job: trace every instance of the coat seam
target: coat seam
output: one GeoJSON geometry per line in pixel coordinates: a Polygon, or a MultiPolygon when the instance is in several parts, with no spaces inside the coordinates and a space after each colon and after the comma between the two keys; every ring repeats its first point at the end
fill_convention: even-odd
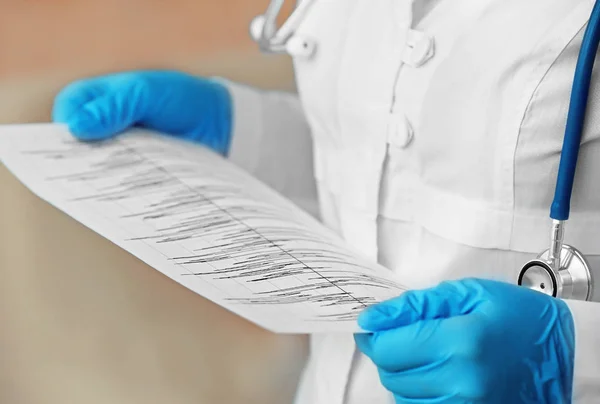
{"type": "MultiPolygon", "coordinates": [[[[512,241],[514,237],[514,232],[516,216],[514,214],[516,202],[516,175],[517,154],[521,140],[522,130],[528,116],[534,106],[536,100],[539,95],[539,90],[552,69],[558,62],[561,57],[585,27],[587,20],[586,22],[579,27],[575,33],[562,48],[547,67],[537,82],[534,88],[529,96],[519,122],[516,139],[512,155],[512,212],[513,210],[512,221],[509,236],[509,246],[512,245],[512,241]]],[[[534,70],[533,73],[537,72],[539,67],[544,63],[540,61],[534,70]]]]}

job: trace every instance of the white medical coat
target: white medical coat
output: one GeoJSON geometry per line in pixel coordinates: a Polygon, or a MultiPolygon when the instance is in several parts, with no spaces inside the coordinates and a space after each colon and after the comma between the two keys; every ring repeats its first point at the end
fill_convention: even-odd
{"type": "MultiPolygon", "coordinates": [[[[231,159],[306,209],[319,214],[325,224],[339,232],[357,251],[387,266],[403,284],[413,287],[432,286],[443,280],[474,276],[515,282],[522,264],[548,247],[550,226],[549,211],[557,172],[574,69],[584,29],[593,5],[593,0],[319,0],[309,9],[297,33],[315,40],[318,48],[312,60],[294,59],[299,95],[260,91],[230,82],[235,108],[234,136],[231,159]]],[[[381,385],[374,365],[354,348],[353,335],[318,335],[311,338],[311,354],[297,393],[297,404],[393,403],[392,397],[381,385]]],[[[587,253],[596,278],[594,301],[600,300],[600,129],[600,79],[595,78],[592,91],[565,241],[587,253]]],[[[600,303],[568,301],[576,326],[574,403],[600,403],[600,303]]]]}

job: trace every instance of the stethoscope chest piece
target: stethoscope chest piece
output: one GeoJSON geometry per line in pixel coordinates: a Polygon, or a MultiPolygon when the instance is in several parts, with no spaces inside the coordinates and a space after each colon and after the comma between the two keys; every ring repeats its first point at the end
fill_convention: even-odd
{"type": "Polygon", "coordinates": [[[583,255],[576,249],[568,245],[563,244],[561,249],[560,258],[554,263],[552,262],[549,250],[544,251],[537,258],[526,263],[523,267],[519,275],[518,284],[554,297],[566,299],[582,300],[586,301],[591,299],[592,295],[592,288],[590,268],[583,255]]]}

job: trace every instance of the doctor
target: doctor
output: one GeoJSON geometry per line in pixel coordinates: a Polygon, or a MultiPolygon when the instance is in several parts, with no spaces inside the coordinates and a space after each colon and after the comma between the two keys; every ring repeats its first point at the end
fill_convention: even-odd
{"type": "MultiPolygon", "coordinates": [[[[179,72],[133,71],[82,80],[70,84],[56,96],[54,120],[67,123],[74,135],[85,141],[110,137],[135,124],[203,143],[224,155],[322,219],[359,252],[385,265],[415,291],[365,310],[358,323],[372,333],[357,335],[314,335],[311,340],[311,354],[297,392],[296,404],[463,403],[600,403],[600,303],[555,298],[514,284],[523,263],[547,248],[549,231],[548,208],[552,199],[564,133],[573,74],[584,31],[594,2],[590,0],[303,0],[296,16],[297,28],[284,48],[293,56],[299,94],[262,91],[219,78],[193,77],[179,72]]],[[[586,253],[595,280],[600,278],[600,126],[600,85],[596,78],[592,85],[566,240],[586,253]]],[[[600,293],[588,300],[600,301],[600,293]]]]}

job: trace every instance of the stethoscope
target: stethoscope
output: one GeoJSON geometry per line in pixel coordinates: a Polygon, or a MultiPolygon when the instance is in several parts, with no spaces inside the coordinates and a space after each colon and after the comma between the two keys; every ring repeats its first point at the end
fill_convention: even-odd
{"type": "Polygon", "coordinates": [[[312,56],[316,49],[316,41],[299,36],[295,32],[306,12],[315,0],[304,0],[300,2],[280,28],[277,30],[276,20],[281,10],[284,0],[271,0],[264,14],[258,16],[253,19],[250,25],[250,34],[253,40],[258,44],[261,51],[267,53],[285,53],[295,57],[308,58],[312,56]]]}
{"type": "Polygon", "coordinates": [[[569,108],[554,197],[550,210],[550,216],[552,223],[549,248],[523,266],[518,277],[518,284],[558,298],[591,301],[593,287],[590,267],[583,254],[575,248],[563,243],[565,224],[569,217],[571,199],[582,133],[584,126],[592,73],[600,38],[600,2],[595,2],[583,39],[578,58],[571,92],[569,108]]]}
{"type": "MultiPolygon", "coordinates": [[[[600,2],[595,2],[583,39],[578,58],[571,92],[569,108],[554,197],[550,210],[551,225],[550,247],[522,267],[517,280],[517,284],[559,298],[581,300],[590,300],[592,296],[592,276],[590,267],[584,255],[574,247],[563,243],[565,224],[569,217],[571,199],[582,133],[584,125],[591,79],[594,63],[600,40],[600,2]]],[[[316,49],[316,43],[312,40],[294,34],[302,17],[315,0],[303,0],[278,31],[276,27],[276,20],[284,0],[272,0],[264,14],[256,17],[250,25],[250,34],[264,53],[286,53],[296,57],[311,57],[316,49]]]]}

